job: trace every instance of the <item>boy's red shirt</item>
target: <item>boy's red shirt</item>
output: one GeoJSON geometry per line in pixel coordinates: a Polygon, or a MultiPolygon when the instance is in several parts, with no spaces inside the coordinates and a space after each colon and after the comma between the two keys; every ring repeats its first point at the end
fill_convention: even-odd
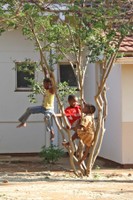
{"type": "Polygon", "coordinates": [[[65,109],[65,113],[71,125],[78,119],[81,117],[81,106],[79,105],[74,106],[76,107],[70,107],[70,106],[65,109]]]}

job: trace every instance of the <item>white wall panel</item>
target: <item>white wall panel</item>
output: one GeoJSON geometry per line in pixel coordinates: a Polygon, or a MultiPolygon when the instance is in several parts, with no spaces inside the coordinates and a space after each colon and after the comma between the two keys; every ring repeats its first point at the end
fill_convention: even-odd
{"type": "Polygon", "coordinates": [[[113,161],[120,163],[122,163],[122,126],[121,122],[122,116],[122,103],[121,84],[121,66],[119,65],[114,65],[114,66],[109,77],[107,84],[107,87],[110,89],[107,91],[108,103],[108,114],[106,122],[106,130],[103,141],[102,147],[100,152],[100,156],[113,161]]]}
{"type": "MultiPolygon", "coordinates": [[[[25,111],[28,106],[41,105],[42,101],[42,97],[40,94],[37,98],[39,103],[33,104],[29,103],[29,99],[28,98],[29,92],[18,92],[20,91],[15,92],[16,79],[14,67],[15,67],[14,61],[24,61],[27,57],[34,61],[38,61],[39,57],[38,53],[34,49],[34,47],[31,41],[26,40],[24,36],[22,35],[20,30],[15,30],[17,31],[12,31],[4,33],[0,38],[0,97],[0,153],[14,153],[35,152],[39,152],[41,148],[44,144],[48,146],[49,144],[49,138],[44,137],[44,132],[45,126],[43,122],[43,114],[34,115],[30,116],[28,121],[33,123],[28,123],[28,127],[24,128],[17,129],[16,126],[18,125],[17,121],[21,114],[25,111]]],[[[42,74],[38,74],[38,78],[43,78],[42,74]]],[[[55,144],[57,144],[58,138],[56,135],[55,144]]]]}
{"type": "Polygon", "coordinates": [[[133,122],[133,64],[131,65],[122,65],[122,121],[125,122],[133,122]]]}

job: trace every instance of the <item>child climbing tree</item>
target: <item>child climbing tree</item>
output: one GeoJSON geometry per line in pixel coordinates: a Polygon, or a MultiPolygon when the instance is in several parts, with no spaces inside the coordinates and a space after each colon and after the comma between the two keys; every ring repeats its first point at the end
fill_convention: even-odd
{"type": "MultiPolygon", "coordinates": [[[[66,133],[68,134],[69,144],[68,150],[70,157],[70,162],[76,175],[88,175],[90,174],[96,158],[100,150],[105,130],[104,124],[107,116],[106,82],[118,53],[119,48],[123,39],[126,35],[130,35],[132,28],[132,1],[115,1],[101,0],[93,1],[89,0],[87,1],[83,0],[67,1],[62,0],[50,1],[32,0],[25,1],[5,0],[0,3],[0,20],[1,24],[0,29],[1,34],[4,30],[21,28],[24,35],[34,43],[36,49],[40,55],[40,65],[43,72],[48,71],[48,73],[53,72],[58,63],[62,61],[69,62],[76,77],[80,98],[80,103],[82,108],[82,99],[84,99],[84,84],[85,74],[89,63],[97,63],[100,75],[99,82],[97,82],[97,92],[94,97],[95,99],[97,111],[97,121],[94,141],[94,145],[91,149],[90,154],[85,167],[85,163],[80,165],[80,174],[74,162],[78,163],[78,159],[74,154],[73,144],[71,136],[70,130],[66,128],[66,133]]],[[[64,127],[69,126],[64,113],[64,107],[59,94],[58,85],[55,91],[55,93],[63,119],[64,127]]],[[[82,146],[80,154],[84,151],[82,146]]],[[[59,124],[59,128],[62,132],[62,128],[59,124]]]]}

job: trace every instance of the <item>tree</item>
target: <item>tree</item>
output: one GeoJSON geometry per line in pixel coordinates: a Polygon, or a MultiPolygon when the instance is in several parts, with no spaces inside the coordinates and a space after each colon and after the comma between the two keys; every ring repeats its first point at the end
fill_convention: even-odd
{"type": "MultiPolygon", "coordinates": [[[[45,2],[41,0],[27,0],[29,1],[21,0],[20,1],[14,0],[5,0],[0,3],[0,33],[6,30],[21,27],[23,34],[29,39],[33,41],[36,49],[40,55],[40,65],[45,75],[47,71],[49,73],[54,71],[55,64],[65,59],[70,63],[77,80],[81,103],[84,96],[84,82],[86,70],[89,63],[94,62],[98,63],[100,75],[100,79],[97,85],[97,92],[95,96],[95,100],[98,113],[96,130],[94,144],[91,149],[87,164],[83,163],[80,167],[80,174],[75,165],[74,161],[78,162],[78,158],[74,154],[74,150],[70,130],[66,130],[69,138],[70,146],[68,150],[70,157],[70,162],[76,175],[89,175],[91,171],[97,156],[100,150],[105,130],[104,124],[107,116],[106,82],[116,58],[117,57],[119,48],[124,37],[130,34],[132,29],[132,15],[131,11],[132,7],[132,2],[128,0],[129,1],[118,0],[120,1],[99,0],[95,1],[88,0],[88,1],[83,0],[67,1],[60,0],[56,1],[53,0],[45,2]]],[[[60,97],[58,88],[57,86],[56,96],[60,110],[62,115],[65,128],[68,124],[64,112],[64,108],[62,100],[60,97]]],[[[80,157],[82,156],[83,150],[82,142],[81,145],[80,157]]],[[[62,131],[62,127],[58,124],[59,129],[62,131]]]]}

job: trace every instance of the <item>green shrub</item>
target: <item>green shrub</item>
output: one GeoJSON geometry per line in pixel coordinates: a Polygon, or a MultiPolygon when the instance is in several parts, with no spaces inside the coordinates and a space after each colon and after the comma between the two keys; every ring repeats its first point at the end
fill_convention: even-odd
{"type": "Polygon", "coordinates": [[[57,162],[60,158],[64,156],[64,152],[63,149],[56,147],[58,146],[53,146],[52,144],[52,146],[45,148],[47,147],[43,146],[41,152],[40,151],[40,156],[42,157],[44,162],[47,163],[53,163],[57,162]]]}

